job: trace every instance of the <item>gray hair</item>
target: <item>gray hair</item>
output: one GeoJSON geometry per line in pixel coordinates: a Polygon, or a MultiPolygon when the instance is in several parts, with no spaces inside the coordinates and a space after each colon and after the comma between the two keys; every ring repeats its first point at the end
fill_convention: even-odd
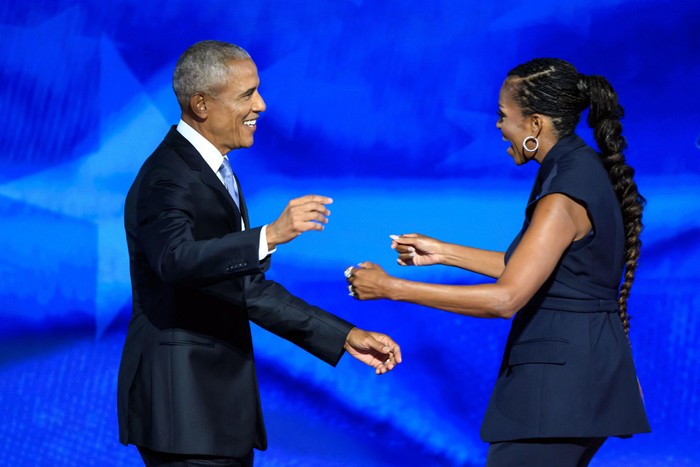
{"type": "Polygon", "coordinates": [[[250,59],[250,55],[242,48],[234,44],[211,40],[206,40],[194,44],[187,49],[178,60],[173,75],[172,86],[179,104],[183,111],[188,107],[191,96],[198,92],[213,94],[225,84],[228,78],[229,70],[228,66],[229,62],[236,60],[250,59]]]}

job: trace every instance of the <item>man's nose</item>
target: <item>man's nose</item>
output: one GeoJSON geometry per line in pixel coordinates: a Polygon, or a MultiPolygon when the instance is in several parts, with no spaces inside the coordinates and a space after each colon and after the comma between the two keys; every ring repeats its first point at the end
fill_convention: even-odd
{"type": "Polygon", "coordinates": [[[254,110],[258,112],[263,112],[266,110],[266,106],[265,102],[260,94],[258,92],[256,101],[253,110],[254,110]]]}

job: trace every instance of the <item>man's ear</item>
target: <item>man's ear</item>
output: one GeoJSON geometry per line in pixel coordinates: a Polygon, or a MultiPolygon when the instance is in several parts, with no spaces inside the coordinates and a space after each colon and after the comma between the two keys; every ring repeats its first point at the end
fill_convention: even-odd
{"type": "Polygon", "coordinates": [[[206,119],[208,113],[207,102],[204,95],[201,93],[194,93],[190,98],[189,103],[190,109],[193,115],[200,119],[206,119]]]}

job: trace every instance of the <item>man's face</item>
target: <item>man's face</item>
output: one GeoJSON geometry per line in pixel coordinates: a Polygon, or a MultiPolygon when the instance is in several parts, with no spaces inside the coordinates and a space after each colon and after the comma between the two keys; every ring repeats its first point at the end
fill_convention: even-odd
{"type": "Polygon", "coordinates": [[[254,62],[249,59],[231,61],[229,65],[229,78],[226,84],[213,95],[204,96],[207,103],[207,118],[202,124],[203,135],[218,148],[223,155],[234,149],[248,147],[253,144],[258,115],[266,109],[266,105],[258,91],[260,82],[254,62]]]}

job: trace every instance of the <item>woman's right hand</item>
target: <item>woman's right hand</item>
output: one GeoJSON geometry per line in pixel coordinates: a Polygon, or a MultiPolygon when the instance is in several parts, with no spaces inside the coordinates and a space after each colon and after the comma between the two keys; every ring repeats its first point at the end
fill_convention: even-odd
{"type": "Polygon", "coordinates": [[[441,248],[444,242],[419,234],[405,234],[400,236],[394,235],[390,235],[392,241],[391,248],[395,250],[398,254],[397,263],[402,266],[425,266],[429,265],[440,264],[442,260],[441,255],[441,248]]]}

